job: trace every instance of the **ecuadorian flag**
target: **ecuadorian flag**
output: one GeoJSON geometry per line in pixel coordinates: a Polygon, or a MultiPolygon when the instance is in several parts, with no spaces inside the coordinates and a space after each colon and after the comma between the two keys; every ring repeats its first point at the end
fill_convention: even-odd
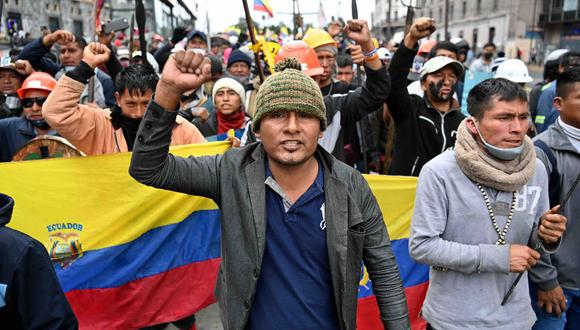
{"type": "Polygon", "coordinates": [[[273,10],[268,0],[254,0],[254,4],[253,9],[257,11],[260,11],[265,12],[271,17],[273,17],[273,10]]]}
{"type": "MultiPolygon", "coordinates": [[[[15,198],[15,208],[10,227],[26,233],[44,243],[52,259],[63,289],[80,323],[81,329],[134,329],[180,319],[196,312],[216,301],[213,293],[220,260],[220,211],[212,201],[204,198],[146,187],[133,180],[128,174],[130,153],[68,159],[54,159],[0,164],[0,191],[15,198]]],[[[413,207],[416,178],[366,176],[384,214],[406,291],[413,328],[418,329],[425,324],[417,317],[427,289],[428,267],[413,263],[408,254],[408,240],[410,219],[413,207]]],[[[363,267],[359,293],[358,324],[359,329],[382,329],[371,284],[363,267]]],[[[173,147],[170,152],[178,156],[222,154],[229,146],[226,141],[187,146],[173,147]]]]}

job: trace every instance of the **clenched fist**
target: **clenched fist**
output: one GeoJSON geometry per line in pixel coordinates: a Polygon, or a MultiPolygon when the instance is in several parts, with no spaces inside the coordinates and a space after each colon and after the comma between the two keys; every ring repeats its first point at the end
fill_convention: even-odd
{"type": "Polygon", "coordinates": [[[106,63],[109,59],[111,55],[110,49],[101,43],[92,42],[84,48],[82,60],[86,63],[93,69],[97,67],[106,63]]]}
{"type": "Polygon", "coordinates": [[[157,86],[155,97],[155,102],[168,111],[177,111],[181,95],[187,91],[196,89],[211,78],[211,63],[209,59],[200,54],[190,50],[186,51],[182,50],[171,55],[164,67],[161,79],[157,86]]]}
{"type": "Polygon", "coordinates": [[[436,29],[435,20],[431,18],[425,17],[421,17],[414,21],[407,34],[404,39],[404,43],[406,47],[412,49],[416,44],[419,40],[432,34],[436,29]]]}

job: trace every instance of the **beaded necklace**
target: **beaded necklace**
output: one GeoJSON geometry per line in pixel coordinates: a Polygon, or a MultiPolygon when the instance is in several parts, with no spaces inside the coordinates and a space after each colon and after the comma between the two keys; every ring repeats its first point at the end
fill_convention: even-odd
{"type": "Polygon", "coordinates": [[[515,210],[516,198],[516,192],[514,191],[512,195],[512,201],[506,224],[501,231],[496,220],[495,215],[491,206],[490,200],[487,194],[483,188],[480,183],[476,183],[476,184],[482,195],[484,199],[486,206],[494,228],[498,236],[498,240],[496,241],[495,245],[506,245],[505,237],[511,225],[512,218],[515,210]]]}

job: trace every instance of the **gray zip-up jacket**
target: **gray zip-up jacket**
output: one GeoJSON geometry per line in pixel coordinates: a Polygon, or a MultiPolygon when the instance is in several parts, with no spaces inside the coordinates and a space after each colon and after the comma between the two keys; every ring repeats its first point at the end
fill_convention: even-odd
{"type": "MultiPolygon", "coordinates": [[[[510,244],[527,245],[531,236],[533,243],[537,241],[537,233],[531,234],[543,213],[549,209],[546,172],[541,162],[537,160],[535,175],[517,191],[513,217],[510,228],[506,236],[507,245],[495,245],[498,236],[494,228],[482,194],[474,182],[465,175],[457,164],[454,150],[449,150],[425,164],[419,177],[410,237],[410,254],[417,261],[430,265],[430,284],[422,311],[424,318],[436,329],[530,329],[536,320],[530,301],[527,272],[522,278],[504,307],[499,304],[518,274],[510,272],[509,252],[510,244]]],[[[499,228],[503,230],[512,204],[513,192],[499,191],[484,187],[489,197],[499,228]]],[[[553,250],[551,246],[544,246],[544,250],[553,250]]]]}
{"type": "MultiPolygon", "coordinates": [[[[172,128],[177,112],[168,112],[152,101],[141,123],[134,148],[129,172],[138,181],[155,187],[212,198],[222,211],[221,236],[221,263],[217,281],[216,294],[220,307],[222,321],[225,329],[243,329],[247,322],[260,272],[266,239],[265,170],[265,152],[261,143],[255,143],[214,156],[181,158],[168,154],[172,128]]],[[[325,180],[324,185],[327,227],[327,242],[331,274],[337,312],[341,329],[355,329],[358,287],[362,259],[368,269],[384,325],[390,329],[409,329],[406,300],[401,280],[380,209],[366,181],[357,171],[338,161],[319,146],[317,151],[322,160],[325,180]]]]}
{"type": "MultiPolygon", "coordinates": [[[[555,254],[545,256],[541,261],[532,271],[530,277],[533,283],[543,290],[553,289],[559,285],[566,288],[580,289],[580,255],[579,251],[580,235],[580,188],[577,188],[561,213],[569,220],[559,249],[555,254]]],[[[558,121],[535,138],[543,141],[551,148],[556,160],[561,182],[560,198],[562,199],[569,189],[580,172],[580,155],[569,140],[558,121]]],[[[552,165],[546,155],[540,148],[536,148],[537,156],[545,166],[549,175],[552,171],[552,165]]]]}

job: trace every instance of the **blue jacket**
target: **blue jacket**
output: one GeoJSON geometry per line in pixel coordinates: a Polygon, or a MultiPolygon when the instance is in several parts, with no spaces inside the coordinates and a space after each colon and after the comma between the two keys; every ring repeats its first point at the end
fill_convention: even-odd
{"type": "Polygon", "coordinates": [[[5,226],[10,220],[14,203],[13,199],[0,193],[0,250],[2,254],[0,261],[0,328],[8,329],[78,329],[78,322],[62,290],[50,259],[44,246],[38,241],[20,232],[5,226]]]}
{"type": "Polygon", "coordinates": [[[540,96],[537,107],[537,114],[535,120],[535,122],[538,133],[545,131],[550,125],[554,123],[558,116],[550,115],[557,111],[553,106],[553,100],[556,93],[556,89],[557,81],[552,81],[549,86],[544,89],[540,96]]]}
{"type": "Polygon", "coordinates": [[[37,134],[32,125],[25,117],[12,117],[0,120],[0,162],[7,162],[11,161],[13,155],[17,151],[30,140],[37,136],[37,134]]]}
{"type": "MultiPolygon", "coordinates": [[[[63,66],[54,62],[45,56],[50,50],[50,47],[45,46],[42,42],[42,37],[27,44],[22,50],[18,58],[29,61],[34,68],[48,73],[54,76],[63,68],[63,66]]],[[[105,98],[106,105],[111,107],[116,105],[116,101],[114,95],[116,89],[113,81],[110,76],[100,70],[96,70],[96,76],[102,85],[105,98]]]]}

